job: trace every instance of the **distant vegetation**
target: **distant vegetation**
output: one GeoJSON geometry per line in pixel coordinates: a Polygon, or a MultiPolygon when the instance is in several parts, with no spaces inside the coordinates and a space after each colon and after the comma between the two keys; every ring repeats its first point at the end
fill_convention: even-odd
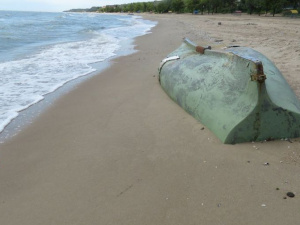
{"type": "Polygon", "coordinates": [[[69,11],[78,12],[143,12],[166,13],[170,12],[179,13],[196,13],[203,14],[226,13],[232,13],[238,10],[246,13],[253,14],[271,13],[273,16],[278,13],[281,13],[288,9],[298,9],[300,6],[300,0],[161,0],[163,1],[143,2],[134,3],[119,5],[111,5],[104,7],[93,7],[89,9],[74,9],[69,11]]]}

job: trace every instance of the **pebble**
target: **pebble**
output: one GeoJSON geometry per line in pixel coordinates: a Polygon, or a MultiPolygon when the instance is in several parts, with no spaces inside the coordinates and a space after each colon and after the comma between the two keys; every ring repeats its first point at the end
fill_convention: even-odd
{"type": "Polygon", "coordinates": [[[260,206],[265,207],[266,207],[266,204],[263,204],[260,206]]]}
{"type": "Polygon", "coordinates": [[[266,166],[267,166],[271,165],[267,162],[263,164],[266,166]]]}
{"type": "Polygon", "coordinates": [[[296,195],[292,192],[287,192],[287,194],[286,195],[291,198],[294,198],[295,196],[296,195]]]}

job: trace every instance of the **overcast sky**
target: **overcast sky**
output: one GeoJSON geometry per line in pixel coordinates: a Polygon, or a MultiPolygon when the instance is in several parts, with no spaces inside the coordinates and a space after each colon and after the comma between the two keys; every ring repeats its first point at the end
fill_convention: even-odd
{"type": "Polygon", "coordinates": [[[70,9],[79,8],[89,8],[93,6],[102,6],[114,4],[122,4],[127,3],[138,2],[151,1],[149,0],[0,0],[0,10],[5,10],[38,11],[62,11],[70,9]]]}

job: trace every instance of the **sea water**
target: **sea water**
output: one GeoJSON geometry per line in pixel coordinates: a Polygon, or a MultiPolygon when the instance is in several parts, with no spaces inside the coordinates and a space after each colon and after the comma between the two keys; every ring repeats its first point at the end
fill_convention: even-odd
{"type": "Polygon", "coordinates": [[[128,48],[128,53],[132,47],[130,44],[135,37],[146,34],[156,23],[152,21],[144,20],[137,16],[121,15],[113,15],[93,13],[68,13],[24,12],[0,11],[0,133],[15,118],[19,115],[19,112],[44,99],[45,95],[53,92],[70,81],[83,76],[88,75],[95,71],[94,63],[107,61],[114,56],[116,56],[128,48]]]}

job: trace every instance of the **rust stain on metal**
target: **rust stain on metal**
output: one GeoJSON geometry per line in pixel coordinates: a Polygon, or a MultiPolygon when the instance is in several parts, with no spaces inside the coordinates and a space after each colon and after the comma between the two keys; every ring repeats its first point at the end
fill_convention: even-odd
{"type": "Polygon", "coordinates": [[[256,69],[256,73],[252,75],[251,76],[251,80],[254,81],[258,81],[260,83],[266,82],[265,81],[267,78],[265,74],[264,75],[264,71],[263,66],[261,61],[255,63],[256,69]]]}

